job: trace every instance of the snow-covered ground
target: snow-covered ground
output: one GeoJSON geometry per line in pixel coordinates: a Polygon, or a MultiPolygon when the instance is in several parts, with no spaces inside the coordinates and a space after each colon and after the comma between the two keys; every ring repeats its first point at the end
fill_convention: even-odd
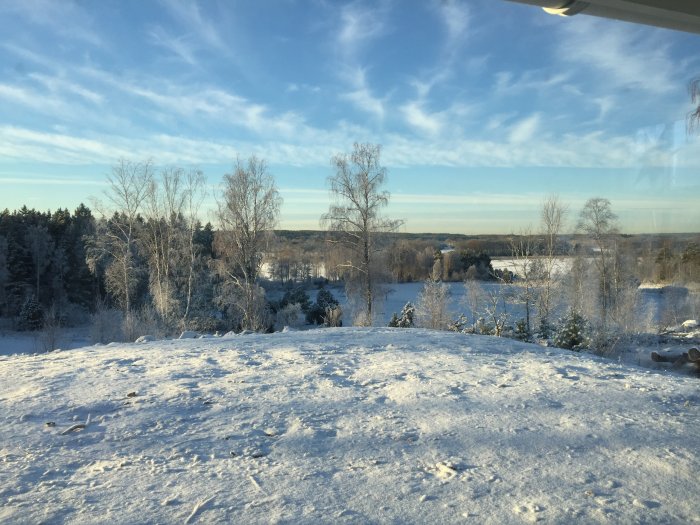
{"type": "MultiPolygon", "coordinates": [[[[493,269],[508,270],[518,274],[522,269],[523,265],[523,261],[520,261],[516,258],[510,257],[496,257],[491,260],[493,269]]],[[[552,265],[553,274],[558,275],[564,275],[570,271],[575,257],[565,256],[561,256],[553,258],[553,267],[552,265]]],[[[530,260],[540,259],[544,261],[544,258],[540,257],[531,257],[530,260]]]]}
{"type": "Polygon", "coordinates": [[[223,338],[98,346],[47,354],[0,357],[0,523],[512,523],[540,521],[551,523],[699,523],[698,499],[700,395],[697,379],[613,363],[587,355],[544,348],[503,339],[419,330],[345,328],[223,338]]]}
{"type": "MultiPolygon", "coordinates": [[[[51,345],[46,335],[39,331],[33,332],[22,332],[3,330],[0,333],[0,355],[39,353],[45,352],[51,349],[51,345]]],[[[91,342],[88,326],[59,329],[55,335],[54,346],[63,350],[83,347],[89,345],[91,342]]]]}

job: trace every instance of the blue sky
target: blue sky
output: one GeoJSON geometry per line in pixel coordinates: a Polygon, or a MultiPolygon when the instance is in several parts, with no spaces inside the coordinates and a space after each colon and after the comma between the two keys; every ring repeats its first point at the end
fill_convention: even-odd
{"type": "Polygon", "coordinates": [[[380,143],[392,198],[387,214],[405,219],[405,232],[510,233],[538,223],[538,208],[544,196],[555,191],[570,208],[571,224],[587,197],[609,197],[625,232],[700,231],[700,138],[686,134],[685,117],[691,107],[686,85],[700,73],[700,36],[581,16],[562,18],[548,15],[538,8],[494,0],[337,2],[333,1],[112,1],[88,2],[27,0],[0,2],[0,207],[71,208],[101,194],[110,166],[121,158],[204,169],[213,195],[223,174],[230,171],[235,157],[255,154],[267,161],[284,198],[280,227],[316,229],[329,201],[326,183],[332,154],[350,151],[354,141],[380,143]]]}

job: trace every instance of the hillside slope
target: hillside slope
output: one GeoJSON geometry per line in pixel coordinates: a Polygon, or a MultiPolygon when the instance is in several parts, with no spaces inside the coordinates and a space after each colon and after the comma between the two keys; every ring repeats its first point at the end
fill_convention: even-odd
{"type": "Polygon", "coordinates": [[[0,357],[0,523],[184,523],[207,522],[253,523],[374,522],[429,523],[513,523],[541,520],[548,522],[700,522],[697,494],[700,406],[699,380],[610,363],[594,357],[493,338],[417,330],[346,329],[100,346],[42,355],[0,357]]]}

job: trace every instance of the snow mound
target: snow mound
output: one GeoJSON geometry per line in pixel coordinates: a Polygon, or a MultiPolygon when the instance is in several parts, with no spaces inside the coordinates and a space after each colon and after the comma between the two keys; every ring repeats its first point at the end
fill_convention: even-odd
{"type": "Polygon", "coordinates": [[[689,331],[698,328],[698,321],[696,320],[686,320],[681,325],[684,330],[689,331]]]}
{"type": "Polygon", "coordinates": [[[91,347],[53,354],[0,357],[0,523],[216,523],[325,522],[460,523],[471,517],[475,523],[561,522],[686,523],[696,521],[700,404],[697,379],[627,366],[589,356],[495,338],[419,330],[342,328],[239,337],[161,341],[144,348],[136,343],[91,347]]]}

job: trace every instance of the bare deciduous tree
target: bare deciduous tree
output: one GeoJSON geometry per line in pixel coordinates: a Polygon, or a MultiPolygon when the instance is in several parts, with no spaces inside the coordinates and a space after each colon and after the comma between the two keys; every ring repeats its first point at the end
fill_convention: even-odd
{"type": "Polygon", "coordinates": [[[119,300],[128,320],[132,309],[132,295],[135,285],[136,275],[135,259],[137,230],[140,226],[140,214],[153,178],[153,166],[150,160],[143,162],[134,162],[121,159],[112,169],[111,173],[107,178],[108,188],[105,192],[106,204],[96,201],[94,206],[103,219],[91,242],[88,264],[93,271],[97,271],[99,259],[106,257],[110,258],[106,271],[107,285],[119,300]]]}
{"type": "Polygon", "coordinates": [[[538,261],[534,256],[534,237],[533,239],[531,228],[527,226],[519,235],[511,237],[509,242],[513,259],[515,273],[518,278],[518,290],[516,294],[519,301],[524,305],[525,311],[525,325],[527,337],[530,338],[532,333],[531,326],[531,319],[533,315],[533,310],[537,295],[536,285],[536,281],[540,274],[538,261]]]}
{"type": "Polygon", "coordinates": [[[260,304],[260,290],[256,283],[262,266],[263,256],[277,222],[282,200],[276,187],[273,176],[268,173],[265,161],[251,156],[245,165],[238,159],[233,173],[224,175],[222,200],[218,204],[218,216],[220,224],[220,239],[218,245],[223,257],[220,273],[236,289],[237,307],[241,315],[241,326],[245,329],[258,330],[263,329],[260,304]]]}
{"type": "Polygon", "coordinates": [[[542,284],[538,302],[539,328],[541,334],[546,338],[549,334],[552,311],[554,307],[554,295],[557,285],[558,271],[556,267],[557,261],[557,243],[564,226],[567,210],[557,195],[553,194],[546,197],[543,202],[541,210],[541,224],[544,243],[542,284]]]}
{"type": "Polygon", "coordinates": [[[595,255],[593,259],[597,270],[600,284],[599,292],[601,311],[601,317],[602,327],[605,328],[607,324],[611,302],[612,281],[611,266],[612,243],[618,231],[616,223],[617,216],[612,210],[610,200],[603,198],[591,198],[585,204],[580,213],[577,229],[586,234],[594,241],[595,255]]]}
{"type": "Polygon", "coordinates": [[[380,163],[381,146],[355,143],[353,151],[350,155],[340,154],[333,157],[331,162],[336,173],[328,179],[331,193],[335,201],[321,220],[323,226],[331,232],[331,242],[342,243],[348,250],[348,259],[337,266],[347,270],[350,281],[358,281],[362,284],[357,288],[362,300],[362,306],[358,321],[360,325],[372,325],[378,270],[375,265],[377,254],[383,248],[379,241],[381,234],[397,230],[403,221],[389,219],[382,216],[381,211],[389,202],[389,192],[382,189],[386,179],[386,170],[380,163]]]}
{"type": "Polygon", "coordinates": [[[184,330],[189,313],[192,300],[193,284],[197,255],[197,247],[194,241],[198,222],[198,210],[204,195],[204,176],[200,171],[194,170],[186,171],[180,168],[163,169],[159,178],[151,181],[146,202],[146,229],[143,242],[149,259],[150,289],[154,307],[163,320],[172,327],[178,319],[184,330]]]}
{"type": "Polygon", "coordinates": [[[447,330],[451,320],[449,312],[448,303],[450,292],[449,286],[441,281],[442,267],[439,260],[435,263],[431,277],[426,281],[420,294],[415,309],[417,320],[417,326],[437,330],[447,330]]]}
{"type": "Polygon", "coordinates": [[[185,305],[181,323],[183,329],[187,329],[187,322],[189,318],[192,307],[197,262],[200,255],[200,250],[195,240],[198,226],[200,208],[206,196],[206,179],[203,173],[197,170],[190,170],[185,175],[184,183],[185,187],[184,212],[187,228],[186,251],[187,275],[185,297],[185,305]]]}
{"type": "Polygon", "coordinates": [[[698,105],[688,114],[687,121],[687,130],[689,134],[693,133],[697,128],[700,121],[700,78],[695,78],[689,82],[688,90],[691,98],[692,105],[698,105]]]}

